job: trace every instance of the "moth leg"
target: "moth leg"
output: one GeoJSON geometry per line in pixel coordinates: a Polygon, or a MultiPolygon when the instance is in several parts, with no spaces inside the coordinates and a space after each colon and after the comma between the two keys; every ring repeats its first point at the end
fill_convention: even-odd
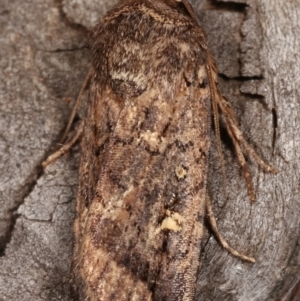
{"type": "Polygon", "coordinates": [[[230,105],[219,92],[217,99],[216,99],[224,117],[227,131],[233,142],[236,152],[239,164],[242,168],[244,177],[246,182],[247,190],[251,201],[255,201],[255,195],[252,183],[252,178],[248,168],[247,163],[244,156],[242,148],[243,147],[246,153],[255,160],[260,167],[267,172],[271,172],[276,173],[276,169],[270,166],[263,161],[255,151],[251,147],[244,138],[242,133],[238,127],[236,118],[233,110],[230,105]]]}
{"type": "Polygon", "coordinates": [[[217,101],[220,109],[225,118],[225,122],[228,132],[231,132],[231,138],[236,141],[237,141],[238,144],[242,146],[248,155],[254,159],[257,163],[264,171],[269,172],[275,173],[278,171],[273,167],[264,162],[251,146],[248,143],[243,136],[243,135],[237,124],[237,120],[235,116],[235,114],[230,105],[223,96],[219,93],[218,94],[217,101]]]}
{"type": "Polygon", "coordinates": [[[277,170],[273,167],[265,163],[255,151],[248,143],[243,136],[241,131],[239,129],[235,124],[232,124],[231,127],[233,131],[234,135],[239,142],[245,150],[247,154],[253,158],[261,168],[267,172],[277,173],[277,170]]]}
{"type": "Polygon", "coordinates": [[[250,198],[250,199],[253,203],[256,199],[252,182],[252,177],[249,171],[248,166],[246,161],[242,150],[238,141],[235,137],[230,127],[227,128],[228,133],[232,140],[236,151],[238,162],[242,169],[244,178],[245,178],[248,194],[250,198]]]}
{"type": "Polygon", "coordinates": [[[214,215],[211,202],[209,197],[207,194],[206,199],[206,211],[209,223],[211,227],[213,233],[219,242],[221,246],[231,254],[236,257],[246,261],[254,263],[255,259],[252,257],[247,256],[240,253],[236,250],[232,248],[222,236],[219,231],[217,224],[216,219],[214,215]]]}
{"type": "Polygon", "coordinates": [[[215,68],[215,64],[213,58],[208,53],[208,57],[211,62],[208,66],[206,66],[207,70],[207,74],[209,79],[210,85],[209,85],[211,97],[212,106],[213,118],[215,129],[217,148],[218,153],[222,170],[223,180],[223,185],[224,195],[226,195],[227,180],[226,175],[224,158],[221,145],[220,123],[219,120],[218,98],[220,94],[217,87],[217,84],[215,76],[216,74],[216,70],[211,70],[215,68]]]}
{"type": "Polygon", "coordinates": [[[73,109],[66,128],[62,137],[60,143],[64,143],[66,139],[71,127],[73,122],[79,106],[82,100],[82,96],[84,91],[86,90],[89,85],[92,75],[92,67],[89,71],[81,88],[78,96],[74,105],[73,109]]]}
{"type": "Polygon", "coordinates": [[[84,122],[81,122],[79,127],[74,135],[70,140],[70,141],[65,144],[55,152],[48,157],[42,164],[42,165],[44,169],[49,165],[56,161],[56,160],[67,152],[80,138],[83,132],[84,124],[84,122]]]}

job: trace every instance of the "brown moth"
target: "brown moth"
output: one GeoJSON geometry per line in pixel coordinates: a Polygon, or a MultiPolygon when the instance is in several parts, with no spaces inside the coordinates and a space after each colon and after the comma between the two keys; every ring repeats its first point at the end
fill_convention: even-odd
{"type": "Polygon", "coordinates": [[[75,237],[72,284],[74,293],[73,300],[102,301],[194,301],[197,275],[199,271],[201,244],[204,230],[203,219],[207,215],[214,231],[223,247],[237,257],[254,262],[253,258],[245,256],[232,249],[219,234],[207,194],[207,180],[211,130],[211,116],[213,112],[219,151],[221,155],[218,113],[221,113],[237,153],[238,160],[243,170],[251,200],[256,199],[242,149],[251,156],[267,171],[275,171],[263,162],[244,139],[230,105],[221,95],[218,89],[216,65],[208,49],[206,35],[197,22],[194,11],[186,0],[127,0],[119,3],[91,32],[90,43],[92,54],[92,67],[78,99],[84,90],[89,85],[89,98],[87,115],[73,139],[45,161],[45,166],[67,151],[77,139],[81,138],[82,155],[79,174],[80,178],[77,199],[77,216],[74,227],[75,237]]]}

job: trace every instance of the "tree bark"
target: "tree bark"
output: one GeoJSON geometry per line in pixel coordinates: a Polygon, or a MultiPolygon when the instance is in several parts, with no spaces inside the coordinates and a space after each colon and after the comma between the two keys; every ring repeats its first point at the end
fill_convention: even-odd
{"type": "MultiPolygon", "coordinates": [[[[300,206],[299,167],[300,127],[298,121],[300,113],[300,66],[299,59],[300,39],[300,1],[260,0],[193,0],[192,4],[196,11],[200,23],[206,30],[209,40],[209,45],[218,63],[222,92],[234,107],[246,139],[263,158],[278,169],[278,175],[267,174],[260,170],[254,162],[249,162],[257,199],[255,203],[251,204],[245,186],[230,140],[224,130],[222,135],[227,179],[224,193],[221,168],[214,142],[210,160],[209,193],[212,199],[220,230],[231,245],[241,252],[256,257],[256,264],[245,263],[233,257],[221,248],[208,230],[204,241],[201,259],[202,265],[197,285],[197,300],[232,301],[261,301],[282,300],[300,277],[300,206]]],[[[25,0],[0,0],[0,66],[1,70],[0,79],[0,246],[2,253],[0,260],[0,301],[13,300],[18,301],[69,300],[69,280],[72,249],[72,233],[80,151],[78,146],[65,156],[43,171],[40,164],[55,148],[68,119],[71,107],[89,68],[90,62],[86,39],[88,31],[116,1],[76,0],[25,0]]],[[[291,298],[285,300],[300,300],[300,296],[291,298]]]]}

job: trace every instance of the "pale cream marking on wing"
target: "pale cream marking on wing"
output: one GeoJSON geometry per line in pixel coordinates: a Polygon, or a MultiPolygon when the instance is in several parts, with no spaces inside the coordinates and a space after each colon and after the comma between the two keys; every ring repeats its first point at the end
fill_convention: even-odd
{"type": "Polygon", "coordinates": [[[177,223],[172,217],[166,217],[163,221],[159,230],[161,231],[162,230],[166,229],[171,230],[175,232],[179,232],[181,229],[181,228],[177,223]]]}
{"type": "Polygon", "coordinates": [[[206,79],[208,78],[206,70],[206,67],[205,66],[201,66],[198,70],[198,79],[200,84],[202,84],[205,78],[206,79]]]}
{"type": "Polygon", "coordinates": [[[190,45],[186,43],[182,43],[178,44],[179,49],[181,50],[181,54],[186,54],[184,53],[190,52],[190,45]]]}
{"type": "Polygon", "coordinates": [[[136,114],[137,110],[137,108],[135,104],[130,102],[128,102],[128,106],[132,107],[130,109],[129,111],[128,109],[129,113],[128,119],[133,120],[131,119],[135,119],[136,114]]]}
{"type": "Polygon", "coordinates": [[[157,234],[158,233],[163,230],[166,229],[176,232],[181,231],[182,227],[181,227],[184,221],[184,217],[179,214],[180,213],[169,211],[171,210],[166,210],[166,217],[163,221],[161,225],[157,230],[157,234]]]}
{"type": "Polygon", "coordinates": [[[165,149],[167,145],[167,141],[164,137],[160,137],[158,133],[156,132],[152,132],[149,130],[148,130],[140,134],[139,142],[141,139],[147,143],[150,148],[151,151],[156,151],[163,152],[165,149]]]}
{"type": "Polygon", "coordinates": [[[178,221],[176,222],[180,225],[182,225],[185,219],[183,219],[185,218],[178,213],[176,212],[171,212],[171,215],[175,221],[178,221]]]}
{"type": "Polygon", "coordinates": [[[124,193],[123,198],[125,198],[131,193],[133,193],[131,192],[135,190],[135,189],[134,185],[130,185],[126,191],[124,193]]]}
{"type": "Polygon", "coordinates": [[[141,72],[137,74],[133,73],[134,72],[124,71],[124,70],[122,71],[117,70],[110,72],[111,79],[117,79],[127,81],[131,81],[135,82],[138,86],[145,87],[146,87],[147,81],[147,77],[141,72]]]}
{"type": "Polygon", "coordinates": [[[186,177],[187,173],[187,171],[181,166],[176,166],[175,168],[175,172],[176,176],[179,180],[182,179],[184,179],[186,177]]]}

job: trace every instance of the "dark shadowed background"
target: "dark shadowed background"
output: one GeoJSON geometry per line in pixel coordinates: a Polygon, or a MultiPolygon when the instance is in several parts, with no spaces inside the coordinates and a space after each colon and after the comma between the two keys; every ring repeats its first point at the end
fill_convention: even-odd
{"type": "MultiPolygon", "coordinates": [[[[266,161],[277,167],[279,171],[277,175],[264,174],[253,162],[249,161],[257,198],[256,204],[250,204],[243,179],[229,139],[223,130],[223,147],[226,161],[227,191],[224,195],[221,169],[215,147],[211,155],[209,190],[222,234],[238,250],[257,259],[255,264],[245,263],[233,257],[221,248],[208,230],[203,244],[202,265],[197,287],[197,301],[265,301],[282,300],[300,277],[300,187],[299,183],[300,131],[300,65],[299,61],[300,45],[300,1],[262,0],[194,0],[192,3],[201,24],[207,31],[210,47],[217,61],[220,73],[221,89],[234,107],[247,140],[266,161]]],[[[80,152],[78,145],[68,154],[43,171],[40,164],[56,147],[71,110],[72,105],[89,68],[90,61],[86,38],[89,29],[99,21],[107,10],[118,1],[106,0],[0,0],[0,223],[0,301],[69,300],[69,273],[72,250],[72,234],[80,152]]],[[[300,296],[284,300],[300,300],[300,296]]]]}

